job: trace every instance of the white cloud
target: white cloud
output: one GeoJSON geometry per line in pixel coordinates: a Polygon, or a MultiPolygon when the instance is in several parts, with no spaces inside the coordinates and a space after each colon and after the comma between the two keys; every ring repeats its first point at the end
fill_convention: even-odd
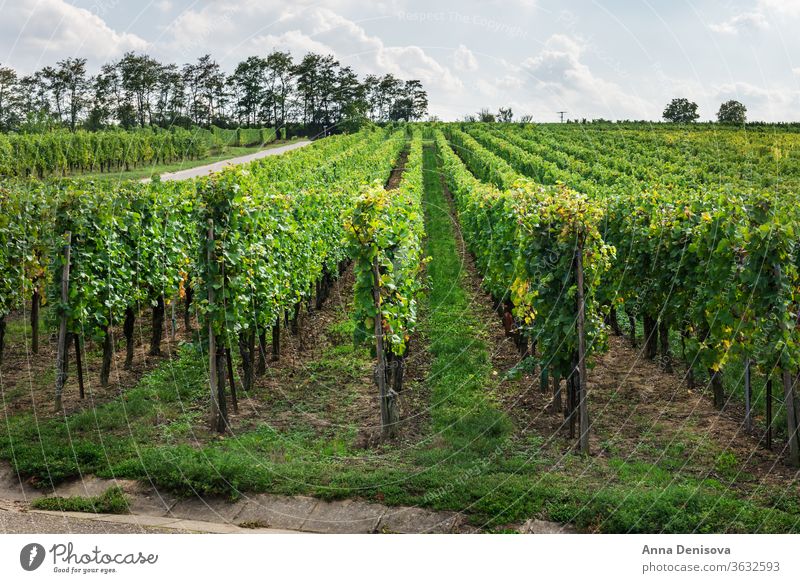
{"type": "Polygon", "coordinates": [[[476,86],[481,94],[491,99],[495,99],[499,96],[498,86],[485,79],[480,79],[476,82],[476,86]]]}
{"type": "Polygon", "coordinates": [[[169,0],[161,0],[154,3],[155,7],[160,11],[165,13],[171,11],[173,7],[173,3],[169,0]]]}
{"type": "Polygon", "coordinates": [[[790,90],[783,88],[769,88],[745,82],[737,82],[721,85],[715,88],[714,96],[720,103],[730,99],[741,101],[748,109],[748,118],[756,120],[777,121],[795,118],[795,113],[800,105],[800,91],[790,90]]]}
{"type": "Polygon", "coordinates": [[[793,120],[797,119],[797,112],[800,108],[800,92],[795,87],[787,86],[776,83],[772,85],[756,84],[745,81],[734,81],[722,83],[704,83],[699,80],[672,78],[662,74],[654,83],[660,98],[662,108],[672,97],[685,97],[698,103],[702,121],[714,119],[721,103],[731,99],[742,102],[748,109],[748,119],[771,122],[793,120]]]}
{"type": "Polygon", "coordinates": [[[332,52],[330,47],[320,42],[315,40],[298,30],[291,30],[279,35],[266,35],[254,37],[248,41],[245,47],[243,47],[245,53],[267,53],[275,50],[288,51],[294,55],[302,55],[309,52],[324,53],[328,53],[332,52]]]}
{"type": "Polygon", "coordinates": [[[800,67],[796,67],[792,69],[792,73],[796,76],[800,77],[800,67]]]}
{"type": "Polygon", "coordinates": [[[247,0],[238,2],[217,2],[184,12],[169,28],[164,52],[168,54],[181,53],[187,60],[209,51],[230,67],[245,55],[273,50],[289,50],[297,58],[310,51],[334,55],[343,65],[352,65],[360,75],[391,73],[403,79],[420,79],[426,87],[449,91],[460,91],[463,85],[460,79],[449,69],[416,45],[387,46],[380,37],[370,34],[359,24],[328,8],[315,5],[287,8],[284,3],[247,0]]]}
{"type": "Polygon", "coordinates": [[[795,18],[800,16],[800,0],[758,0],[758,8],[762,11],[775,14],[775,15],[795,18]]]}
{"type": "Polygon", "coordinates": [[[453,58],[453,66],[458,71],[474,71],[478,69],[478,62],[471,50],[461,43],[458,48],[454,51],[453,58]]]}
{"type": "Polygon", "coordinates": [[[760,31],[769,29],[770,25],[766,16],[760,11],[739,14],[726,21],[716,24],[712,24],[708,27],[714,32],[731,35],[737,35],[741,33],[754,33],[760,31]]]}
{"type": "MultiPolygon", "coordinates": [[[[543,50],[536,56],[526,59],[522,64],[520,74],[525,82],[525,88],[531,92],[530,101],[538,103],[540,109],[553,111],[568,108],[572,117],[590,116],[595,114],[619,118],[650,118],[654,107],[646,100],[612,82],[606,80],[594,74],[582,60],[584,47],[578,40],[564,35],[552,35],[546,43],[543,50]]],[[[511,78],[506,78],[505,83],[512,85],[511,78]]]]}
{"type": "Polygon", "coordinates": [[[743,33],[755,33],[761,31],[768,30],[772,21],[777,20],[794,19],[800,17],[800,0],[757,0],[753,9],[736,15],[725,21],[708,26],[712,31],[723,34],[736,35],[743,33]]]}
{"type": "Polygon", "coordinates": [[[71,56],[88,56],[94,65],[117,57],[126,51],[147,49],[149,43],[135,34],[114,31],[100,16],[85,9],[74,6],[62,0],[40,0],[36,2],[16,1],[4,2],[0,22],[0,54],[8,55],[15,68],[25,71],[71,56]]]}

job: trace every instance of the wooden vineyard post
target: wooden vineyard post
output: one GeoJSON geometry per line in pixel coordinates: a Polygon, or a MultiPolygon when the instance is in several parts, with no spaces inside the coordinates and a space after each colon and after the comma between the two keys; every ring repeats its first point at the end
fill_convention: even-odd
{"type": "Polygon", "coordinates": [[[41,300],[41,296],[38,287],[33,290],[31,305],[31,312],[30,316],[31,320],[31,349],[33,354],[38,354],[39,350],[39,319],[41,300]]]}
{"type": "Polygon", "coordinates": [[[793,466],[800,466],[800,447],[798,444],[798,426],[794,401],[794,396],[793,378],[791,372],[784,370],[782,374],[784,393],[784,402],[786,411],[787,423],[787,431],[789,450],[789,463],[793,466]]]}
{"type": "Polygon", "coordinates": [[[751,374],[751,362],[749,358],[745,359],[744,380],[745,402],[745,427],[748,432],[752,431],[752,397],[751,374]]]}
{"type": "Polygon", "coordinates": [[[64,385],[65,385],[67,376],[67,342],[68,338],[67,327],[67,311],[66,307],[68,302],[71,246],[71,233],[66,233],[65,244],[62,252],[63,260],[61,286],[61,314],[60,318],[57,351],[55,393],[55,409],[58,413],[63,410],[62,398],[64,385]]]}
{"type": "Polygon", "coordinates": [[[6,332],[7,324],[5,320],[5,316],[0,316],[0,365],[2,365],[3,361],[4,346],[5,340],[4,340],[6,332]]]}
{"type": "Polygon", "coordinates": [[[577,328],[578,338],[578,384],[577,391],[580,429],[579,438],[580,453],[589,455],[589,427],[585,359],[586,353],[585,320],[584,278],[583,267],[583,240],[578,243],[576,259],[577,296],[578,306],[577,328]]]}
{"type": "Polygon", "coordinates": [[[232,405],[235,413],[238,413],[238,400],[236,391],[236,387],[231,350],[228,346],[225,350],[226,363],[231,392],[232,405]]]}
{"type": "Polygon", "coordinates": [[[128,307],[126,310],[123,327],[123,331],[126,341],[126,356],[123,368],[126,370],[131,370],[133,361],[135,345],[134,344],[134,339],[135,313],[132,308],[128,307]]]}
{"type": "Polygon", "coordinates": [[[152,307],[152,323],[151,344],[148,356],[161,356],[161,343],[163,334],[165,310],[165,305],[164,296],[162,292],[158,297],[156,301],[156,305],[152,307]]]}
{"type": "Polygon", "coordinates": [[[772,448],[772,423],[773,419],[772,406],[772,378],[771,376],[767,379],[766,388],[766,448],[770,451],[772,448]]]}
{"type": "Polygon", "coordinates": [[[192,330],[191,323],[191,314],[192,300],[194,292],[192,285],[188,283],[185,288],[184,313],[184,327],[187,334],[191,334],[192,330]]]}
{"type": "Polygon", "coordinates": [[[386,374],[386,367],[383,336],[380,289],[380,276],[378,258],[376,255],[373,265],[374,284],[373,293],[374,303],[376,310],[374,334],[375,332],[377,365],[375,376],[379,391],[382,433],[386,437],[393,437],[395,433],[397,415],[395,397],[393,389],[387,389],[386,374]]]}
{"type": "Polygon", "coordinates": [[[636,319],[634,315],[630,314],[628,315],[629,323],[629,328],[630,340],[631,344],[634,348],[637,347],[636,332],[636,319]]]}
{"type": "Polygon", "coordinates": [[[688,390],[694,390],[695,386],[694,377],[694,373],[692,363],[688,359],[686,355],[686,340],[689,336],[689,332],[686,327],[682,327],[681,332],[681,347],[682,361],[686,363],[685,376],[688,390]]]}
{"type": "MultiPolygon", "coordinates": [[[[209,318],[208,326],[209,344],[208,350],[209,358],[209,374],[210,396],[210,426],[212,431],[220,431],[221,426],[223,432],[227,421],[222,418],[222,410],[219,398],[219,393],[224,390],[224,386],[219,388],[219,372],[217,368],[218,360],[216,339],[213,326],[213,319],[209,318]]],[[[207,235],[207,259],[209,276],[214,258],[214,228],[213,221],[209,219],[207,235]]],[[[214,287],[209,277],[208,285],[208,294],[209,308],[213,310],[215,299],[214,287]]]]}
{"type": "Polygon", "coordinates": [[[79,395],[80,399],[85,399],[85,390],[83,374],[82,344],[80,334],[72,334],[74,340],[74,344],[76,360],[77,376],[79,387],[79,395]]]}
{"type": "Polygon", "coordinates": [[[171,336],[170,338],[172,343],[174,344],[176,340],[177,328],[178,324],[177,323],[177,319],[175,307],[175,302],[174,300],[170,302],[171,308],[171,336]]]}
{"type": "Polygon", "coordinates": [[[279,314],[275,323],[272,328],[272,361],[277,361],[280,357],[280,324],[283,317],[282,313],[279,314]]]}
{"type": "Polygon", "coordinates": [[[578,364],[576,359],[571,362],[572,367],[570,375],[566,379],[566,406],[564,411],[564,415],[568,425],[569,438],[574,440],[576,433],[576,417],[578,414],[578,407],[577,403],[578,395],[578,390],[576,386],[576,377],[578,374],[578,364]]]}
{"type": "Polygon", "coordinates": [[[552,374],[552,401],[551,405],[554,412],[563,412],[563,396],[562,394],[560,372],[554,370],[552,374]]]}

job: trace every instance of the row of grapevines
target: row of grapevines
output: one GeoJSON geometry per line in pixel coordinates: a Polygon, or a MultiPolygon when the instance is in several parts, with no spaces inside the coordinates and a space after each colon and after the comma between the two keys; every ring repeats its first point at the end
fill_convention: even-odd
{"type": "Polygon", "coordinates": [[[420,131],[414,131],[399,188],[387,190],[380,184],[374,184],[360,195],[347,225],[351,254],[355,260],[356,282],[356,320],[358,324],[357,341],[374,341],[374,321],[377,313],[373,292],[377,287],[379,292],[382,327],[386,340],[386,351],[400,357],[405,354],[410,336],[416,324],[417,312],[416,296],[423,285],[419,277],[422,267],[422,240],[424,233],[422,202],[422,139],[420,131]],[[373,272],[376,260],[381,281],[376,282],[373,272]]]}
{"type": "Polygon", "coordinates": [[[489,153],[469,134],[452,125],[448,125],[446,129],[446,135],[452,148],[454,148],[470,169],[479,179],[492,184],[501,189],[507,188],[516,182],[519,177],[519,173],[507,163],[499,157],[489,153]]]}
{"type": "Polygon", "coordinates": [[[401,182],[397,188],[388,190],[379,182],[368,188],[359,197],[346,225],[351,253],[355,262],[355,296],[356,342],[372,342],[377,352],[378,364],[375,375],[380,390],[383,431],[391,434],[398,419],[396,396],[402,388],[404,361],[410,339],[417,322],[417,296],[422,288],[424,222],[422,208],[423,180],[423,147],[421,130],[413,131],[401,182]]]}
{"type": "MultiPolygon", "coordinates": [[[[797,252],[794,248],[794,230],[798,225],[793,196],[778,196],[739,187],[695,189],[688,190],[679,185],[667,185],[653,190],[648,180],[632,181],[623,177],[605,187],[595,186],[591,191],[604,198],[608,218],[604,227],[604,237],[619,249],[618,259],[607,281],[605,294],[623,302],[627,311],[653,320],[660,319],[686,333],[690,344],[697,347],[699,363],[717,372],[738,348],[748,353],[770,354],[759,359],[763,367],[769,368],[786,357],[793,361],[798,355],[781,355],[781,346],[796,344],[788,338],[773,342],[772,346],[752,344],[775,315],[767,308],[762,316],[748,313],[750,304],[773,305],[781,303],[764,289],[764,298],[751,293],[755,281],[774,281],[775,273],[791,278],[797,252]],[[765,234],[775,247],[789,246],[780,251],[765,252],[760,234],[765,234]],[[777,241],[775,237],[788,237],[788,241],[777,241]]],[[[594,164],[585,176],[564,179],[569,183],[594,179],[603,180],[607,175],[602,165],[594,164]]],[[[657,160],[644,158],[642,164],[657,167],[657,160]]],[[[611,148],[611,157],[623,157],[623,151],[611,148]]],[[[789,280],[789,289],[800,283],[789,280]]]]}
{"type": "MultiPolygon", "coordinates": [[[[26,184],[0,185],[0,272],[3,276],[0,280],[0,362],[2,357],[6,316],[21,305],[25,298],[33,298],[38,308],[45,299],[44,291],[48,278],[54,239],[53,225],[55,208],[53,202],[57,196],[57,191],[52,185],[26,184]]],[[[38,351],[38,327],[31,349],[38,351]]]]}
{"type": "Polygon", "coordinates": [[[208,156],[209,142],[203,135],[192,131],[177,128],[170,131],[142,130],[129,131],[111,130],[94,132],[82,131],[58,131],[39,134],[9,135],[0,135],[0,176],[35,177],[63,176],[84,172],[109,172],[208,156]]]}
{"type": "MultiPolygon", "coordinates": [[[[48,287],[47,299],[56,306],[55,317],[65,316],[68,333],[110,344],[110,327],[124,323],[126,336],[132,334],[132,320],[143,308],[151,306],[163,320],[164,302],[183,294],[189,285],[198,281],[197,266],[204,258],[201,239],[207,213],[204,201],[196,195],[207,188],[211,178],[194,181],[150,184],[83,181],[51,183],[9,182],[1,192],[0,201],[2,208],[0,263],[9,277],[4,279],[0,299],[0,318],[21,305],[33,291],[48,287]],[[68,241],[70,245],[69,296],[64,303],[61,298],[61,282],[64,261],[63,247],[68,241]]],[[[280,158],[298,172],[297,160],[304,160],[305,173],[315,172],[323,159],[352,149],[360,138],[337,137],[314,144],[305,151],[297,151],[280,158]]],[[[272,213],[280,219],[278,229],[290,234],[304,231],[297,221],[316,225],[314,218],[296,213],[288,218],[282,217],[277,203],[274,209],[265,205],[263,215],[272,213]],[[294,229],[287,228],[294,220],[294,229]]],[[[279,262],[274,277],[288,282],[287,271],[279,262]]],[[[292,260],[301,255],[295,248],[283,251],[292,260]]],[[[316,243],[330,240],[332,236],[316,232],[316,243]]],[[[151,350],[157,353],[161,335],[154,335],[151,350]]],[[[256,174],[244,169],[238,171],[251,178],[256,174]]],[[[286,201],[295,194],[286,189],[286,201]]],[[[102,378],[107,381],[108,370],[104,368],[102,378]]],[[[311,193],[303,192],[297,197],[310,197],[311,193]]],[[[361,152],[367,154],[369,145],[364,145],[361,152]]],[[[232,193],[241,187],[232,184],[232,193]]],[[[331,224],[323,227],[331,233],[331,224]]]]}
{"type": "Polygon", "coordinates": [[[479,180],[474,174],[497,175],[496,167],[503,168],[504,163],[460,131],[449,132],[458,145],[456,154],[441,131],[436,131],[436,142],[447,184],[454,197],[465,238],[475,257],[486,286],[496,298],[511,297],[515,314],[524,325],[526,331],[537,343],[542,364],[550,367],[562,377],[570,376],[575,366],[578,343],[576,324],[578,308],[575,258],[578,247],[583,248],[587,345],[589,353],[603,347],[604,331],[597,296],[598,287],[614,256],[614,249],[604,242],[599,229],[603,217],[602,207],[587,197],[563,187],[553,188],[542,186],[518,176],[503,190],[479,180]],[[462,161],[462,157],[476,161],[476,165],[462,161]]]}
{"type": "MultiPolygon", "coordinates": [[[[644,319],[648,355],[654,358],[657,348],[655,340],[660,337],[663,355],[669,356],[669,329],[680,330],[694,365],[709,371],[717,406],[725,404],[721,377],[728,360],[750,360],[766,375],[776,375],[775,370],[792,371],[800,365],[800,328],[797,317],[800,300],[800,276],[797,269],[800,253],[797,231],[800,221],[796,196],[763,192],[742,185],[741,177],[734,175],[726,187],[687,188],[683,180],[654,187],[649,181],[623,176],[604,185],[601,181],[609,176],[603,166],[595,163],[584,177],[566,178],[566,183],[598,179],[593,191],[607,213],[602,236],[618,249],[618,256],[601,289],[604,301],[621,303],[630,317],[644,319]]],[[[786,388],[786,407],[796,406],[797,400],[789,383],[786,388]]],[[[788,435],[796,442],[796,420],[789,425],[788,435]]],[[[642,161],[658,167],[656,157],[642,161]]],[[[622,155],[624,151],[611,149],[612,155],[622,155]]],[[[659,179],[668,182],[667,173],[659,179]]]]}
{"type": "Polygon", "coordinates": [[[222,145],[235,146],[243,146],[262,145],[274,141],[277,135],[275,128],[252,128],[222,129],[214,127],[213,132],[222,145]]]}
{"type": "MultiPolygon", "coordinates": [[[[191,186],[178,183],[150,186],[134,183],[87,183],[70,183],[59,198],[55,216],[54,230],[70,247],[69,276],[69,293],[66,303],[62,302],[60,294],[64,257],[60,240],[54,249],[53,284],[49,295],[58,307],[55,315],[66,316],[67,331],[78,336],[91,338],[104,344],[104,364],[101,374],[102,384],[108,383],[112,339],[111,327],[126,322],[128,342],[132,343],[132,319],[144,308],[150,306],[157,308],[156,315],[162,319],[165,299],[175,297],[179,287],[189,270],[190,259],[197,244],[194,238],[193,194],[191,186]]],[[[160,325],[150,352],[159,353],[160,325]]]]}
{"type": "Polygon", "coordinates": [[[251,333],[272,326],[281,314],[310,296],[318,279],[326,268],[331,269],[345,257],[344,218],[350,210],[361,186],[377,178],[385,179],[402,145],[402,131],[388,136],[381,130],[359,134],[357,145],[351,148],[346,137],[341,144],[351,149],[345,156],[329,149],[305,149],[297,156],[305,161],[305,169],[292,177],[286,176],[277,189],[270,183],[268,171],[262,176],[258,164],[226,170],[203,181],[198,186],[202,220],[198,224],[203,238],[209,237],[208,226],[213,228],[212,253],[199,255],[199,290],[202,296],[201,311],[212,327],[214,334],[228,342],[235,341],[244,333],[251,333]],[[308,175],[318,173],[330,178],[323,182],[309,180],[308,175]],[[214,303],[208,301],[209,285],[213,289],[214,303]]]}

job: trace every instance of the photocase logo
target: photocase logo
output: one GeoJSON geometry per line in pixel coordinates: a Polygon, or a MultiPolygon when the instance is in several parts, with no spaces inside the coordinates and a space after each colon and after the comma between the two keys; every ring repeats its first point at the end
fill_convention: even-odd
{"type": "Polygon", "coordinates": [[[44,547],[37,543],[30,543],[23,547],[20,553],[20,563],[23,569],[27,571],[33,571],[40,567],[44,560],[46,553],[44,547]]]}

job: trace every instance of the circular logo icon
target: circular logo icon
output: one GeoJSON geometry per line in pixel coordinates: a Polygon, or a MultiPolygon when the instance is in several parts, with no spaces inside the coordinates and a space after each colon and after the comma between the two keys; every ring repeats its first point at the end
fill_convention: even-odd
{"type": "Polygon", "coordinates": [[[33,571],[40,567],[45,558],[45,550],[43,546],[37,543],[30,543],[23,547],[20,553],[20,563],[23,569],[27,571],[33,571]]]}

